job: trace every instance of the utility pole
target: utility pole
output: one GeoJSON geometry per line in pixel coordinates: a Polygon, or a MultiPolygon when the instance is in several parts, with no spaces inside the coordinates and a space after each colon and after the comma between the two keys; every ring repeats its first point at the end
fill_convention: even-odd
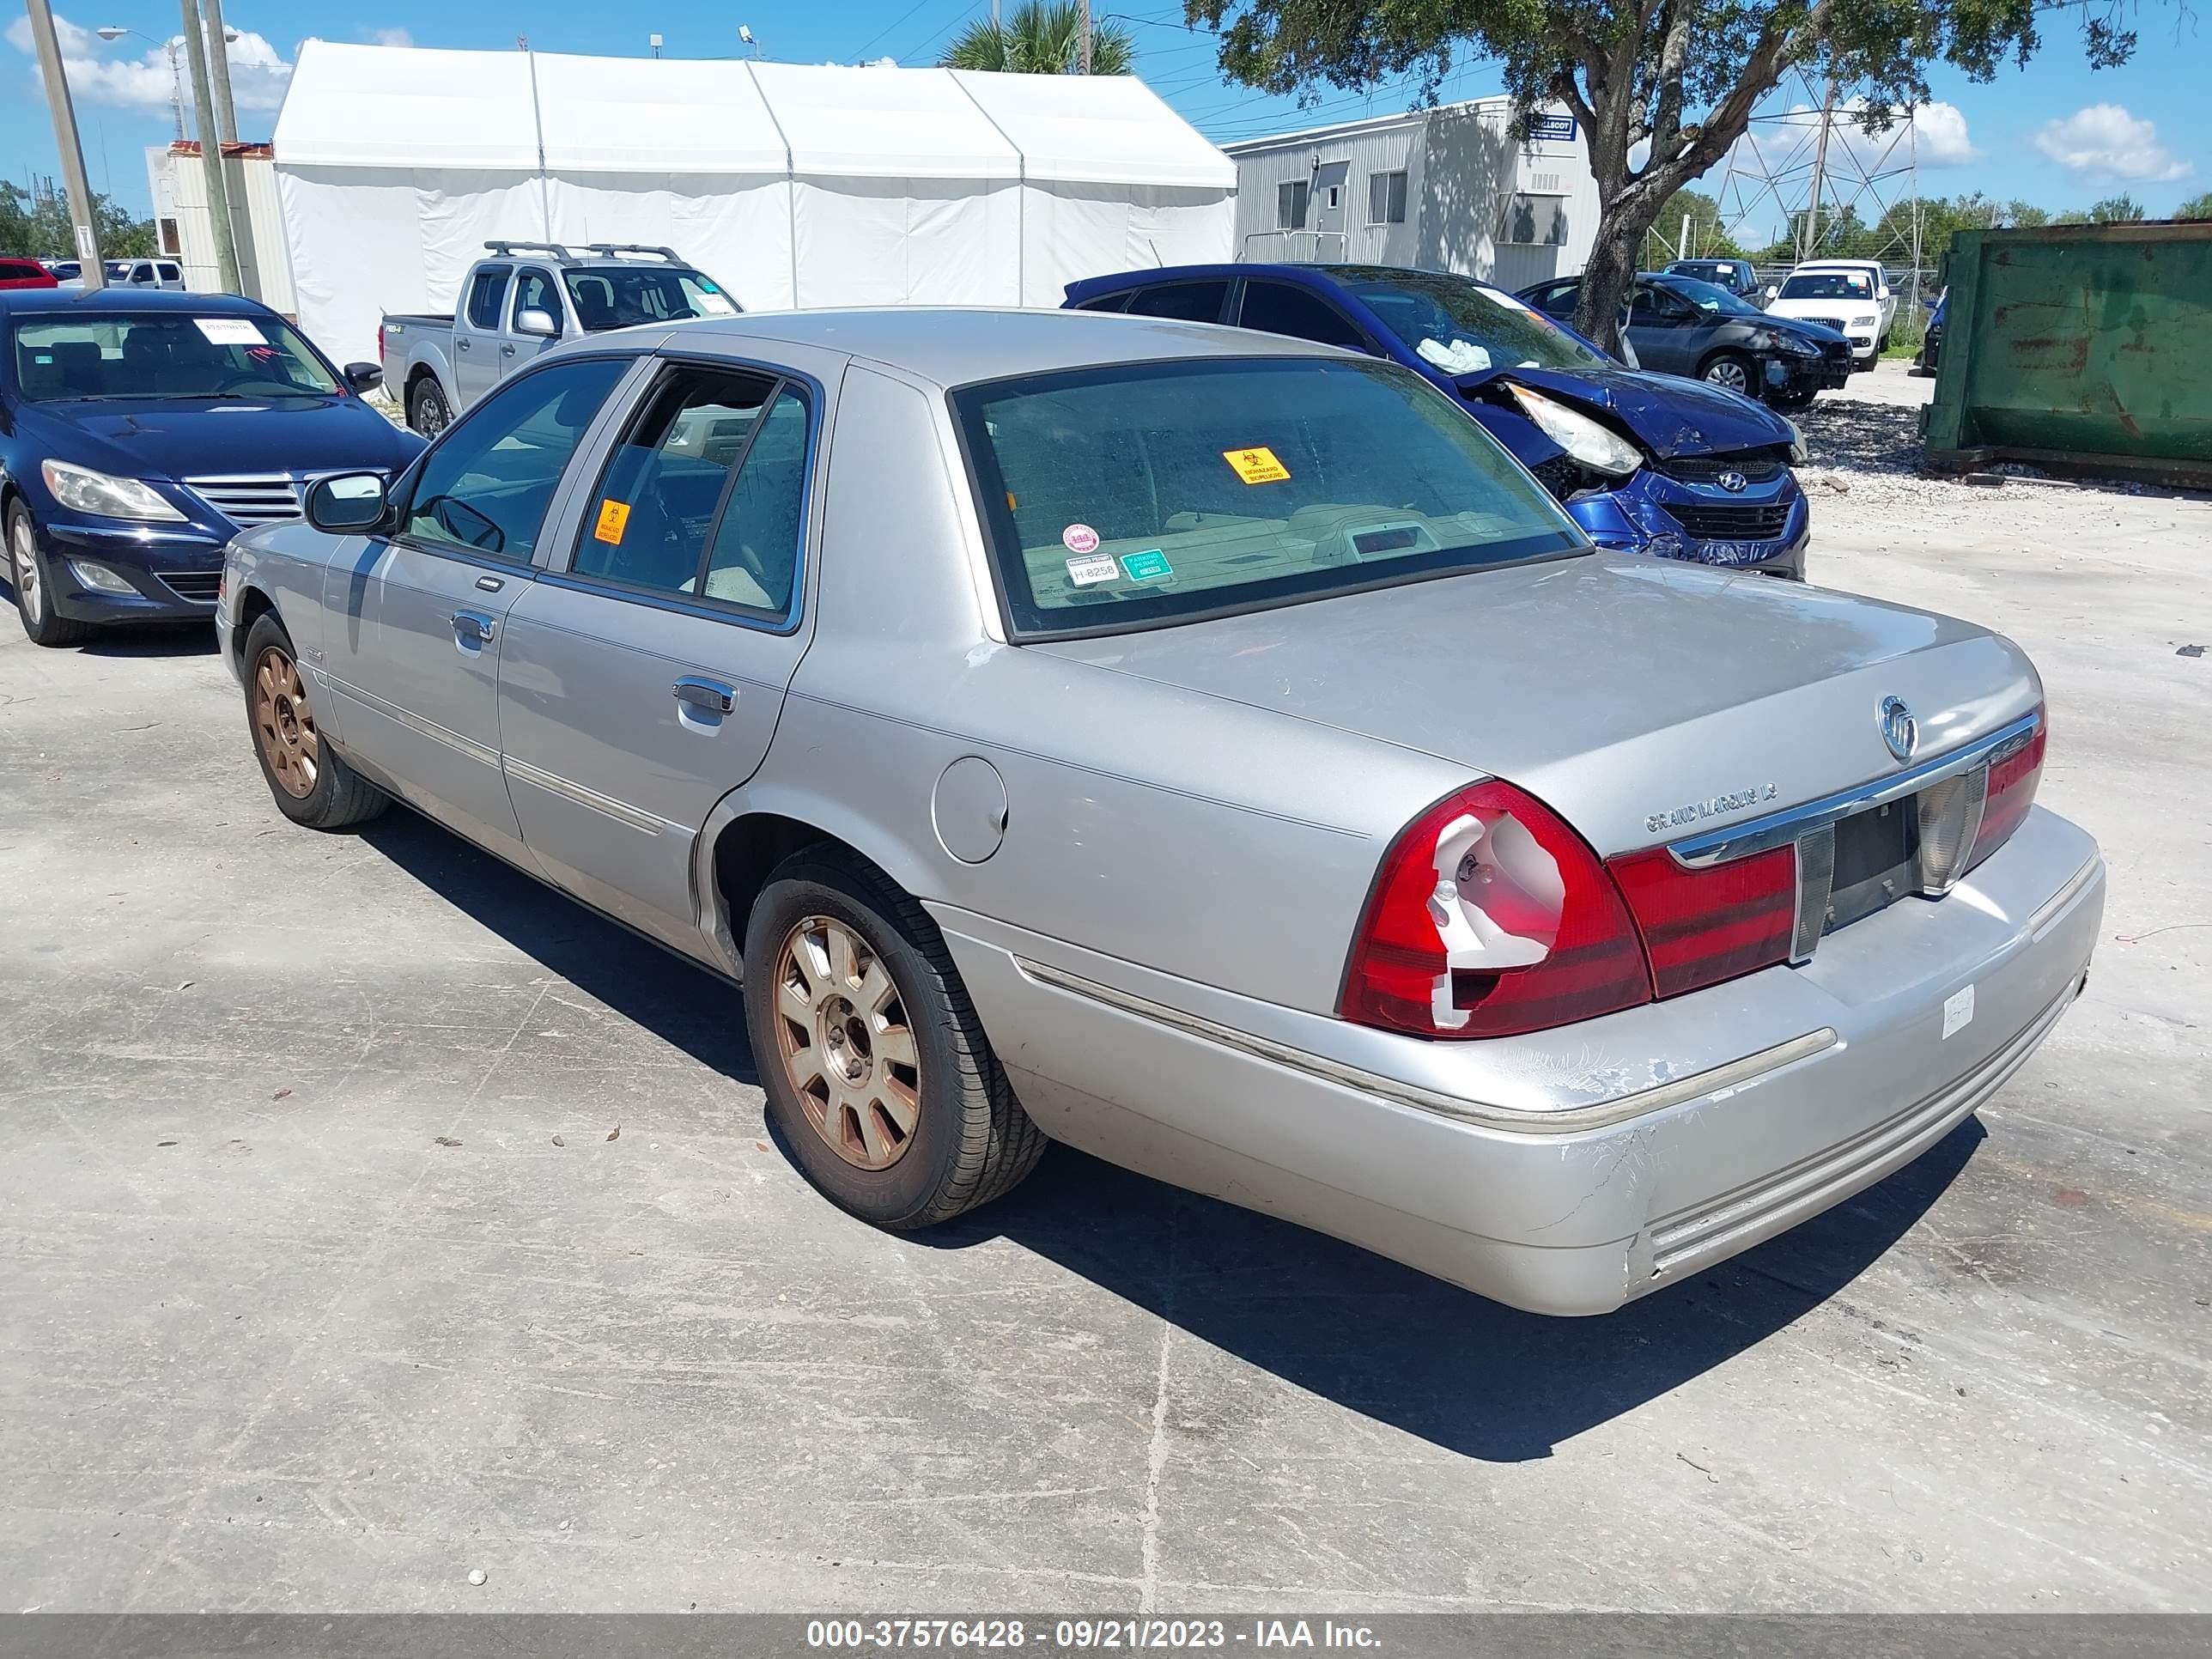
{"type": "Polygon", "coordinates": [[[217,256],[219,281],[224,292],[235,294],[241,291],[239,267],[208,70],[206,45],[197,0],[180,0],[183,32],[192,76],[197,127],[210,216],[217,256]]]}
{"type": "MultiPolygon", "coordinates": [[[[240,292],[258,301],[263,297],[257,250],[252,234],[250,203],[243,161],[223,158],[226,204],[230,209],[234,250],[241,278],[240,292]]],[[[228,52],[228,33],[222,17],[222,0],[206,0],[205,14],[207,49],[213,58],[211,72],[219,148],[238,142],[228,52]]]]}
{"type": "Polygon", "coordinates": [[[76,254],[80,263],[82,287],[97,290],[106,285],[94,200],[84,167],[79,136],[49,0],[27,0],[28,21],[43,78],[68,194],[76,254]]]}
{"type": "Polygon", "coordinates": [[[1079,0],[1079,73],[1087,76],[1092,73],[1092,21],[1091,0],[1079,0]]]}
{"type": "Polygon", "coordinates": [[[1820,214],[1826,179],[1826,163],[1835,107],[1839,90],[1836,78],[1832,76],[1827,80],[1814,164],[1811,191],[1798,258],[1801,263],[1809,258],[1817,252],[1820,214]]]}

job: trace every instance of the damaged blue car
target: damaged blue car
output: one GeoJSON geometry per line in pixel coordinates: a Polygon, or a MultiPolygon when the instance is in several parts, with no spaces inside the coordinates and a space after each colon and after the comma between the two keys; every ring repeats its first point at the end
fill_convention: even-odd
{"type": "Polygon", "coordinates": [[[1345,347],[1404,364],[1449,392],[1549,489],[1598,546],[1802,580],[1809,514],[1790,467],[1804,458],[1801,434],[1792,422],[1750,398],[1698,381],[1631,369],[1504,290],[1458,275],[1377,266],[1240,264],[1157,269],[1079,281],[1066,287],[1068,308],[1226,324],[1345,347]]]}

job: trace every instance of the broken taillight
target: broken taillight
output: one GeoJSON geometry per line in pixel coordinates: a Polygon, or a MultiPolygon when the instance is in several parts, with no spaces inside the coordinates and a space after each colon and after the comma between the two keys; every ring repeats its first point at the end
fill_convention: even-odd
{"type": "Polygon", "coordinates": [[[1653,985],[1637,931],[1611,875],[1583,839],[1545,805],[1511,785],[1494,780],[1462,790],[1425,811],[1400,835],[1383,860],[1348,963],[1339,1011],[1348,1020],[1428,1036],[1454,1038],[1501,1036],[1565,1024],[1649,1002],[1653,985]]]}
{"type": "Polygon", "coordinates": [[[1651,967],[1657,995],[1664,999],[1790,960],[1796,916],[1797,851],[1792,843],[1705,868],[1685,868],[1665,846],[1607,861],[1640,930],[1651,967]]]}
{"type": "Polygon", "coordinates": [[[2045,750],[2048,720],[2039,718],[2032,732],[1994,756],[1990,763],[1986,795],[1974,845],[1966,866],[1969,871],[1994,852],[2019,828],[2033,803],[2045,750]]]}

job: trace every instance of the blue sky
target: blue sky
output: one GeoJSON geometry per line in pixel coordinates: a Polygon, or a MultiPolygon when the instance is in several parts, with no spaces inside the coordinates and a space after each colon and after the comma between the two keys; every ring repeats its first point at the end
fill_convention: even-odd
{"type": "MultiPolygon", "coordinates": [[[[2212,36],[2177,22],[2172,8],[2152,3],[2136,19],[2144,38],[2135,64],[2092,74],[2064,22],[2052,20],[2045,51],[2026,71],[2005,71],[1989,87],[1942,73],[1933,78],[1936,110],[1921,125],[1921,190],[1930,195],[1973,190],[2065,208],[2125,188],[2157,215],[2212,185],[2212,123],[2201,118],[2212,36]]],[[[460,7],[422,0],[230,0],[226,21],[245,37],[232,48],[243,137],[267,137],[281,99],[285,69],[303,36],[358,41],[386,38],[428,46],[511,49],[520,33],[538,50],[644,56],[650,32],[661,33],[668,56],[736,55],[738,24],[750,24],[767,58],[814,63],[891,57],[907,64],[927,64],[964,21],[989,9],[969,0],[733,0],[728,5],[671,0],[611,7],[598,0],[482,0],[460,7]]],[[[140,211],[148,203],[142,150],[170,137],[169,72],[160,44],[175,33],[177,8],[165,0],[56,0],[76,52],[71,79],[94,185],[140,211]],[[104,24],[143,32],[107,45],[89,33],[104,24]]],[[[1176,0],[1097,0],[1097,12],[1125,20],[1139,46],[1139,72],[1216,142],[1407,107],[1413,88],[1401,85],[1365,98],[1328,93],[1315,112],[1221,84],[1210,38],[1185,31],[1176,0]]],[[[54,149],[20,9],[0,33],[0,178],[55,171],[54,149]]],[[[1495,71],[1478,64],[1459,70],[1444,89],[1448,98],[1496,92],[1495,71]]],[[[1770,155],[1789,150],[1796,135],[1775,125],[1762,128],[1770,155]]]]}

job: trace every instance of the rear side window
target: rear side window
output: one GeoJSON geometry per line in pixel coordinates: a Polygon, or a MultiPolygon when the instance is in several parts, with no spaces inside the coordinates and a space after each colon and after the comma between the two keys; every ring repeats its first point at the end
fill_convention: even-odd
{"type": "Polygon", "coordinates": [[[1465,413],[1421,379],[1393,364],[1310,357],[1214,358],[1094,368],[970,386],[954,394],[1009,621],[1018,635],[1118,631],[1580,550],[1587,545],[1547,495],[1465,413]]]}
{"type": "Polygon", "coordinates": [[[798,390],[766,375],[679,366],[667,370],[631,421],[586,511],[571,567],[572,573],[666,594],[711,600],[763,618],[781,619],[791,612],[803,511],[808,410],[798,390]]]}
{"type": "Polygon", "coordinates": [[[466,306],[466,320],[471,327],[483,331],[495,331],[499,326],[502,304],[509,274],[505,267],[480,270],[473,278],[466,306]]]}
{"type": "Polygon", "coordinates": [[[1166,283],[1137,291],[1130,298],[1127,307],[1129,314],[1211,323],[1220,321],[1227,297],[1228,282],[1218,281],[1166,283]]]}
{"type": "Polygon", "coordinates": [[[1239,319],[1242,327],[1357,349],[1370,349],[1360,332],[1336,308],[1312,292],[1287,283],[1249,281],[1244,289],[1239,319]]]}
{"type": "Polygon", "coordinates": [[[582,359],[564,362],[508,380],[468,412],[426,456],[411,489],[404,534],[432,548],[449,546],[521,563],[530,561],[550,502],[583,434],[630,362],[625,359],[582,359]]]}
{"type": "Polygon", "coordinates": [[[1132,295],[1125,291],[1108,295],[1084,301],[1072,308],[1091,312],[1121,312],[1126,310],[1132,295]]]}

